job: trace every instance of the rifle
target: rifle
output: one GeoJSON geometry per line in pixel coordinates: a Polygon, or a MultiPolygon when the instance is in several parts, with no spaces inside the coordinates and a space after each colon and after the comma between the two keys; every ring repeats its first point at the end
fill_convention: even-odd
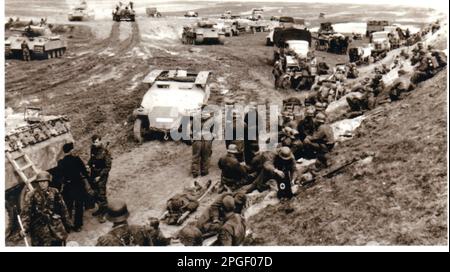
{"type": "Polygon", "coordinates": [[[26,234],[21,218],[18,212],[17,211],[16,207],[14,207],[14,210],[17,215],[17,219],[21,230],[24,235],[24,237],[23,237],[26,247],[29,247],[29,245],[26,234]]]}
{"type": "Polygon", "coordinates": [[[317,177],[313,177],[312,179],[305,181],[302,183],[301,184],[302,187],[305,187],[313,183],[319,178],[329,178],[343,169],[348,166],[354,163],[360,159],[355,158],[350,161],[345,163],[334,169],[324,174],[317,177]]]}

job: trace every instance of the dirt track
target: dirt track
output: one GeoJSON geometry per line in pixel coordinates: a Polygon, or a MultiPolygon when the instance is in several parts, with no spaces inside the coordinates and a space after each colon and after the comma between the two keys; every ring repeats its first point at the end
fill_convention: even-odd
{"type": "MultiPolygon", "coordinates": [[[[19,60],[8,60],[6,68],[6,105],[20,112],[25,105],[40,105],[49,114],[66,114],[70,117],[77,150],[86,161],[91,136],[95,133],[102,134],[110,144],[114,159],[108,189],[109,197],[118,197],[126,200],[132,213],[130,221],[134,223],[142,223],[148,216],[161,214],[167,199],[176,192],[193,182],[189,175],[190,159],[190,147],[181,143],[153,141],[137,146],[132,139],[132,110],[137,107],[146,90],[140,82],[152,68],[182,68],[196,70],[210,70],[223,90],[227,90],[226,94],[213,93],[210,102],[220,104],[226,96],[243,103],[254,101],[281,104],[282,99],[296,93],[292,91],[280,92],[274,89],[270,63],[273,49],[264,45],[266,33],[249,34],[227,39],[225,45],[192,46],[182,45],[179,39],[182,26],[191,20],[177,17],[173,18],[152,19],[140,16],[135,23],[114,23],[108,20],[92,22],[59,25],[60,32],[69,42],[67,53],[61,58],[42,61],[23,62],[19,60]]],[[[82,232],[69,235],[69,240],[75,240],[81,245],[94,245],[97,237],[107,231],[110,226],[107,222],[101,226],[87,211],[85,218],[85,226],[82,232]]],[[[216,166],[219,156],[225,152],[223,143],[215,141],[210,178],[218,181],[219,171],[216,166]]],[[[346,61],[346,56],[318,53],[323,55],[331,65],[346,61]]],[[[200,180],[205,183],[207,177],[200,180]]]]}

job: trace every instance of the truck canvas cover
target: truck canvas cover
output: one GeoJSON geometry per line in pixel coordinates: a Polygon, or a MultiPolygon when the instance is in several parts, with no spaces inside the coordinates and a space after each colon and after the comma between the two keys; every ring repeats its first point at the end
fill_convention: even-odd
{"type": "Polygon", "coordinates": [[[283,47],[284,46],[286,41],[291,40],[301,40],[308,41],[309,45],[311,45],[311,32],[307,30],[294,28],[290,28],[284,29],[280,28],[276,28],[274,29],[273,40],[275,45],[279,47],[283,47]]]}

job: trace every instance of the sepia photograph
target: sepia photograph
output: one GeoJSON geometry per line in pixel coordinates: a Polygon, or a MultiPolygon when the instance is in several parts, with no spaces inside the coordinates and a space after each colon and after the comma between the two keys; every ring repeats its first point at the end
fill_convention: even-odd
{"type": "Polygon", "coordinates": [[[3,232],[3,251],[19,249],[26,251],[50,246],[53,251],[82,251],[123,250],[138,247],[157,251],[169,246],[176,250],[229,251],[250,249],[269,250],[308,250],[314,246],[341,248],[360,246],[357,250],[382,251],[394,248],[448,250],[448,3],[444,1],[268,0],[4,0],[4,50],[2,87],[3,151],[2,174],[4,178],[3,232]]]}

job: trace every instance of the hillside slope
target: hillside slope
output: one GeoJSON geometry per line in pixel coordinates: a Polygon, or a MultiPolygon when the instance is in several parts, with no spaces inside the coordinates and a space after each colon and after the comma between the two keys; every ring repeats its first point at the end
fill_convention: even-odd
{"type": "Polygon", "coordinates": [[[258,245],[433,245],[443,245],[447,243],[447,163],[446,159],[447,145],[446,109],[447,85],[447,69],[433,78],[423,83],[414,91],[401,101],[380,106],[376,111],[381,111],[364,120],[355,138],[336,146],[331,155],[334,164],[350,160],[354,157],[370,155],[363,163],[357,163],[347,168],[334,178],[318,181],[316,185],[303,191],[291,202],[295,210],[287,215],[281,206],[270,206],[250,219],[248,224],[253,232],[253,239],[247,243],[258,245]]]}

